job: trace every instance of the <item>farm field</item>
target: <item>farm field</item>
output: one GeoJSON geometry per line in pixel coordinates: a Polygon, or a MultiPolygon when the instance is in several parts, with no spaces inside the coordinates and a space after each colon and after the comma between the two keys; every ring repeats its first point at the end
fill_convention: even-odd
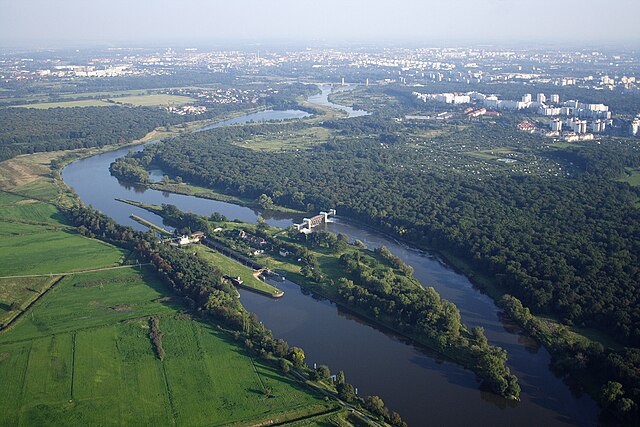
{"type": "Polygon", "coordinates": [[[129,252],[100,241],[84,237],[65,222],[62,215],[50,201],[57,200],[60,191],[47,166],[57,155],[47,153],[27,156],[0,164],[0,191],[0,276],[41,274],[45,277],[0,278],[0,353],[0,379],[3,391],[0,401],[0,425],[74,426],[97,425],[187,425],[254,424],[269,420],[285,421],[326,412],[335,407],[299,383],[268,364],[251,356],[225,332],[210,324],[196,320],[184,311],[184,306],[157,277],[150,267],[130,267],[63,276],[50,274],[121,265],[129,252]],[[151,317],[159,320],[164,358],[159,358],[149,333],[151,317]]]}
{"type": "Polygon", "coordinates": [[[108,267],[121,264],[128,252],[100,241],[87,238],[80,235],[74,230],[64,230],[54,227],[18,223],[0,220],[0,256],[3,261],[0,267],[0,276],[60,273],[103,267],[108,267]]]}
{"type": "Polygon", "coordinates": [[[82,107],[105,106],[112,106],[113,104],[103,100],[97,99],[90,99],[86,100],[74,100],[70,101],[50,102],[17,105],[12,108],[30,108],[39,109],[62,108],[82,107]]]}
{"type": "Polygon", "coordinates": [[[157,106],[180,105],[191,103],[195,100],[185,96],[162,94],[153,94],[149,95],[138,95],[114,98],[110,99],[110,101],[120,104],[128,104],[136,106],[157,106]]]}
{"type": "Polygon", "coordinates": [[[95,425],[114,424],[157,425],[212,425],[276,418],[289,419],[324,411],[330,406],[275,369],[248,355],[224,333],[181,312],[181,306],[173,298],[164,296],[167,291],[150,270],[139,271],[131,269],[95,273],[65,278],[34,305],[29,314],[0,336],[0,377],[10,398],[0,400],[0,425],[95,425]],[[149,319],[152,315],[159,318],[159,327],[163,333],[164,361],[158,360],[149,337],[149,319]],[[266,397],[265,387],[271,388],[273,398],[266,397]]]}

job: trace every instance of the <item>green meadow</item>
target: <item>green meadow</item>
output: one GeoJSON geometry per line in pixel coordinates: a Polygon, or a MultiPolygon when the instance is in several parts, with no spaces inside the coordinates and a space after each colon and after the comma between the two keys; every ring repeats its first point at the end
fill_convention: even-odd
{"type": "Polygon", "coordinates": [[[61,190],[46,168],[53,155],[22,156],[0,164],[0,276],[45,275],[40,277],[0,277],[0,426],[173,425],[201,426],[224,425],[250,425],[284,422],[324,413],[335,408],[303,384],[284,374],[267,362],[252,356],[225,331],[212,324],[192,318],[181,301],[155,274],[149,266],[130,266],[93,272],[83,271],[121,265],[131,254],[109,244],[82,236],[64,220],[62,213],[50,201],[56,201],[61,190]],[[164,356],[161,360],[150,336],[150,318],[158,319],[164,356]],[[71,275],[49,274],[79,272],[71,275]]]}
{"type": "Polygon", "coordinates": [[[271,418],[286,420],[320,412],[330,408],[322,399],[311,394],[302,385],[280,373],[277,369],[250,356],[224,332],[209,324],[193,319],[183,311],[179,301],[166,295],[168,291],[147,268],[114,270],[66,277],[32,307],[27,315],[0,336],[0,376],[7,398],[0,401],[0,425],[217,425],[238,422],[246,423],[271,418]],[[158,316],[165,356],[161,362],[156,355],[149,334],[149,316],[158,316]],[[264,391],[269,388],[273,397],[267,397],[264,391]]]}

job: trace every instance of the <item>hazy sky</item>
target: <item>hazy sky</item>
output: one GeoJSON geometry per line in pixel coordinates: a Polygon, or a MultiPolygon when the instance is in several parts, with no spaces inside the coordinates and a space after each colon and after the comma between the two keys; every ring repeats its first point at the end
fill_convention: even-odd
{"type": "Polygon", "coordinates": [[[230,41],[294,41],[365,42],[383,40],[426,44],[438,42],[535,41],[583,42],[587,45],[593,42],[623,41],[633,45],[640,45],[640,0],[398,0],[392,1],[370,0],[129,0],[0,0],[0,46],[23,45],[54,47],[60,45],[174,43],[179,44],[212,44],[230,41]]]}

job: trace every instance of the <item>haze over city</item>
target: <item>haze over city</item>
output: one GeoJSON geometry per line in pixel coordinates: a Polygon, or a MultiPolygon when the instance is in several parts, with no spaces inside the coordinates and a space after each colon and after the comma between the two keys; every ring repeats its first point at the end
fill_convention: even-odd
{"type": "Polygon", "coordinates": [[[640,40],[638,17],[640,3],[634,0],[614,0],[606,2],[571,0],[556,1],[552,0],[527,1],[489,0],[422,1],[406,0],[387,2],[379,0],[329,1],[270,0],[210,1],[193,0],[177,1],[158,0],[89,2],[82,0],[47,1],[43,0],[0,0],[0,45],[7,47],[15,46],[46,47],[133,43],[146,44],[209,44],[227,42],[297,42],[310,41],[351,43],[356,42],[450,43],[454,42],[491,43],[538,42],[561,44],[622,42],[635,46],[640,40]]]}

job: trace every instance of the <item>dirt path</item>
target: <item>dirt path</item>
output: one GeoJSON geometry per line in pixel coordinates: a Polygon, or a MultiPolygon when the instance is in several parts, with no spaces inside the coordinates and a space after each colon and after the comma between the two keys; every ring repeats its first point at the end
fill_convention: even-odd
{"type": "Polygon", "coordinates": [[[101,271],[118,269],[139,267],[149,265],[152,263],[141,263],[143,264],[126,265],[122,266],[106,267],[101,268],[78,271],[72,272],[56,273],[42,274],[26,275],[4,276],[0,276],[0,279],[28,278],[43,277],[63,276],[83,274],[96,272],[101,271]]]}

